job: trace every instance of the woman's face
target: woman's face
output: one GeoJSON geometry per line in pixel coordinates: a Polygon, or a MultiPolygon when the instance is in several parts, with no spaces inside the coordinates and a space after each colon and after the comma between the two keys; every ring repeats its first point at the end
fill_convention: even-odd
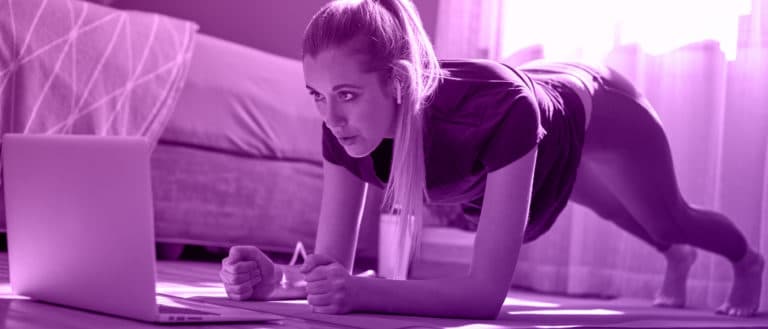
{"type": "Polygon", "coordinates": [[[303,63],[304,75],[307,89],[315,101],[316,106],[324,121],[351,157],[365,157],[376,148],[383,138],[393,138],[395,129],[396,107],[393,92],[389,86],[383,86],[377,73],[368,73],[363,70],[365,57],[351,53],[342,49],[334,48],[320,52],[316,57],[305,56],[303,63]]]}

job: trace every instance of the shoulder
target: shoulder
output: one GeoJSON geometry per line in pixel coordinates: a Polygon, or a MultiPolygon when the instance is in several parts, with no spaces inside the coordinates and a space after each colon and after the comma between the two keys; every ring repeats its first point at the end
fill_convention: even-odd
{"type": "Polygon", "coordinates": [[[441,65],[448,75],[439,87],[432,104],[427,111],[427,128],[431,145],[443,149],[469,153],[470,157],[479,160],[486,169],[490,171],[501,168],[528,153],[543,137],[545,132],[542,126],[538,104],[525,74],[503,64],[486,60],[442,60],[441,65]]]}
{"type": "Polygon", "coordinates": [[[479,59],[453,59],[439,61],[444,73],[444,77],[433,95],[426,112],[435,120],[448,121],[456,124],[477,125],[490,120],[494,117],[503,114],[515,100],[521,97],[534,99],[529,79],[525,74],[511,67],[495,61],[479,59]]]}

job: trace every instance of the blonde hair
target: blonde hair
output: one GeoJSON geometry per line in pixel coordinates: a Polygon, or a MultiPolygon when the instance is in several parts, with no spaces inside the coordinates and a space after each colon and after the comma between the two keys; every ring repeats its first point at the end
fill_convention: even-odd
{"type": "Polygon", "coordinates": [[[380,73],[382,85],[394,77],[401,86],[402,98],[397,118],[391,172],[385,193],[382,210],[398,214],[402,218],[415,217],[414,227],[409,230],[417,237],[421,225],[423,204],[426,191],[424,160],[424,109],[428,104],[443,75],[433,48],[415,6],[408,0],[338,0],[327,4],[316,13],[305,30],[303,45],[303,56],[315,56],[320,52],[332,47],[351,47],[353,51],[368,56],[368,71],[380,73]]]}

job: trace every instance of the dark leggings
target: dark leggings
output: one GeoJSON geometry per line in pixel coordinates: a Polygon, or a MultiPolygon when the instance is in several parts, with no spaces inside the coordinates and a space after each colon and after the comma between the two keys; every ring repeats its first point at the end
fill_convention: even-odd
{"type": "Polygon", "coordinates": [[[599,74],[599,84],[593,98],[592,120],[587,131],[582,156],[582,165],[589,169],[581,172],[576,181],[599,182],[606,193],[610,194],[617,204],[601,204],[601,198],[590,198],[588,189],[576,187],[583,194],[576,197],[589,202],[586,206],[597,210],[612,209],[621,206],[626,212],[619,220],[636,222],[631,225],[624,223],[618,225],[659,248],[665,248],[671,244],[687,244],[719,254],[735,262],[744,256],[748,248],[746,239],[727,217],[720,213],[691,206],[681,195],[675,175],[669,143],[657,115],[648,101],[622,76],[609,68],[599,74]]]}

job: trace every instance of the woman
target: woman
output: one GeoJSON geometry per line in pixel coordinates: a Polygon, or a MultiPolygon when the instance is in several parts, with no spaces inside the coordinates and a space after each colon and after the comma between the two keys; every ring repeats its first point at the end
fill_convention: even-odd
{"type": "MultiPolygon", "coordinates": [[[[721,214],[692,207],[682,198],[676,183],[668,142],[652,106],[622,77],[606,67],[571,64],[531,63],[515,69],[485,60],[438,61],[413,5],[407,0],[364,0],[330,2],[315,15],[305,31],[303,62],[306,84],[323,119],[324,187],[315,252],[300,269],[307,282],[305,294],[314,311],[326,313],[377,312],[445,317],[495,318],[507,294],[521,245],[545,233],[569,199],[591,209],[664,253],[669,266],[655,305],[681,307],[685,300],[685,280],[696,255],[693,246],[722,255],[732,261],[735,277],[730,296],[718,312],[736,316],[751,316],[758,308],[763,258],[749,247],[740,232],[721,214]],[[436,202],[462,203],[468,215],[477,220],[475,251],[470,272],[465,277],[430,280],[398,281],[350,276],[358,232],[357,215],[368,183],[386,188],[385,208],[419,218],[424,197],[436,202]]],[[[236,246],[224,260],[221,275],[231,299],[273,299],[283,272],[255,247],[236,246]]]]}

